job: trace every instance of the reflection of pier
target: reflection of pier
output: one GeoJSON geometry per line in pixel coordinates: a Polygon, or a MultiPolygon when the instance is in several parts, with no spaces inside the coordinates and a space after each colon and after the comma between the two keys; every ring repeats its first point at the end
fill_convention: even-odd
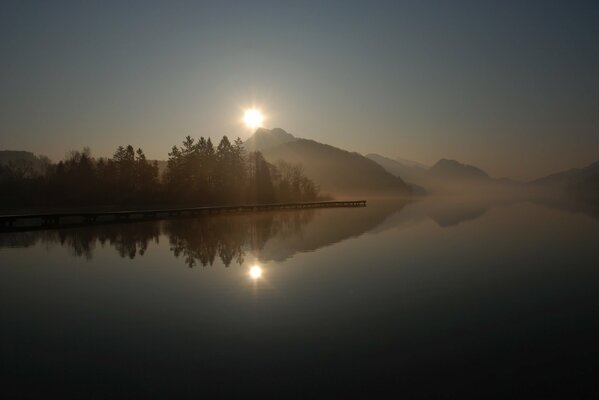
{"type": "Polygon", "coordinates": [[[96,223],[108,223],[132,221],[164,219],[179,217],[191,217],[210,214],[235,213],[280,210],[316,208],[347,207],[366,207],[366,200],[353,200],[349,201],[335,201],[288,203],[260,204],[249,205],[219,206],[142,210],[91,212],[43,213],[35,214],[11,215],[0,216],[0,229],[7,230],[22,230],[77,225],[88,225],[96,223]],[[20,221],[27,225],[16,224],[20,221]]]}

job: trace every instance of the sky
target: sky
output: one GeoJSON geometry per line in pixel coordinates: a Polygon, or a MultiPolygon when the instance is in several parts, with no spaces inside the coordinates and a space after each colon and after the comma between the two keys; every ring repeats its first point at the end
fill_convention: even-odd
{"type": "Polygon", "coordinates": [[[70,150],[89,146],[95,156],[110,156],[118,145],[141,147],[151,159],[165,159],[171,147],[181,142],[186,135],[219,138],[223,135],[245,139],[252,133],[241,122],[243,110],[254,105],[266,113],[265,127],[281,127],[298,137],[304,137],[365,154],[375,152],[392,158],[401,157],[431,165],[441,158],[449,158],[480,167],[493,176],[526,180],[599,161],[599,1],[319,1],[160,2],[122,1],[4,1],[0,2],[0,149],[27,150],[59,160],[70,150]]]}

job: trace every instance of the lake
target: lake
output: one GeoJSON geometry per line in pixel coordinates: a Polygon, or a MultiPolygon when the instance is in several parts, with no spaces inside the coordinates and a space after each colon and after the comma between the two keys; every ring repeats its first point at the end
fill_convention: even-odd
{"type": "Polygon", "coordinates": [[[463,198],[428,199],[418,201],[372,200],[366,208],[285,211],[8,233],[0,233],[0,348],[2,391],[11,398],[26,397],[121,398],[226,396],[301,397],[379,397],[392,391],[393,397],[444,398],[466,394],[509,397],[525,394],[547,397],[584,398],[596,389],[599,326],[599,217],[594,211],[525,201],[482,202],[463,198]]]}

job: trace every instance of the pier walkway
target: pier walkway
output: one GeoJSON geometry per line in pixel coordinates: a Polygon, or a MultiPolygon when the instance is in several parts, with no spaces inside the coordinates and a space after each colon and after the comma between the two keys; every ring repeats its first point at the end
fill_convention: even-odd
{"type": "Polygon", "coordinates": [[[0,215],[0,230],[7,231],[59,227],[74,225],[89,225],[97,223],[108,223],[170,218],[179,217],[190,217],[211,214],[234,213],[280,210],[316,208],[345,207],[366,207],[366,200],[350,200],[348,201],[335,201],[286,203],[222,206],[215,206],[184,208],[178,208],[143,210],[90,212],[73,212],[5,215],[0,215]]]}

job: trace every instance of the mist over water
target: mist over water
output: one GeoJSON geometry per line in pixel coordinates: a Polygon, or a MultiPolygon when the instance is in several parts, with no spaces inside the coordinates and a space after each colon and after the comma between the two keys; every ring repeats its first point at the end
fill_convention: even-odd
{"type": "Polygon", "coordinates": [[[5,393],[36,395],[61,392],[74,397],[129,397],[133,394],[147,396],[236,395],[263,390],[267,394],[296,397],[316,394],[380,395],[398,386],[412,397],[448,396],[459,393],[512,395],[524,392],[557,397],[588,392],[596,366],[599,294],[598,218],[596,213],[515,199],[490,202],[473,197],[431,196],[419,201],[370,200],[367,208],[270,212],[27,232],[0,233],[0,339],[3,357],[0,367],[5,393]]]}

